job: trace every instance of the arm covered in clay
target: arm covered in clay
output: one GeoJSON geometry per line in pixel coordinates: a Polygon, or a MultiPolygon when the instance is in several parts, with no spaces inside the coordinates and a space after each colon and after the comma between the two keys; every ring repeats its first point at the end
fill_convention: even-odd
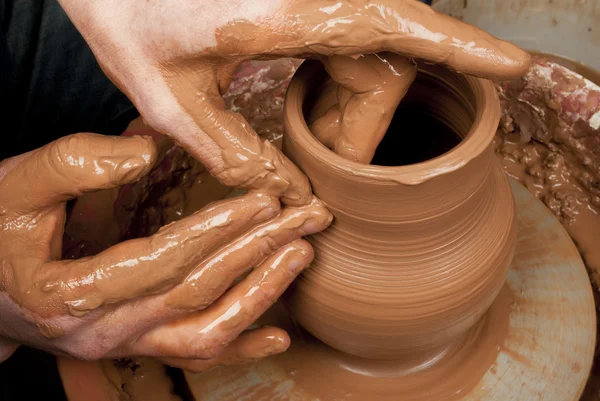
{"type": "MultiPolygon", "coordinates": [[[[518,77],[527,71],[529,60],[527,53],[476,28],[436,12],[428,6],[413,0],[341,1],[305,0],[198,1],[194,0],[150,2],[142,0],[60,0],[67,13],[89,44],[103,69],[115,84],[127,94],[150,125],[173,138],[209,169],[223,184],[257,190],[281,198],[284,204],[297,206],[309,203],[312,196],[308,180],[291,162],[269,143],[260,140],[244,118],[234,112],[225,110],[222,95],[230,84],[232,75],[242,61],[256,58],[335,56],[351,56],[389,51],[411,58],[417,58],[444,64],[461,72],[499,79],[518,77]]],[[[344,131],[342,138],[354,136],[353,129],[344,131]]],[[[379,128],[373,137],[380,136],[379,128]]]]}

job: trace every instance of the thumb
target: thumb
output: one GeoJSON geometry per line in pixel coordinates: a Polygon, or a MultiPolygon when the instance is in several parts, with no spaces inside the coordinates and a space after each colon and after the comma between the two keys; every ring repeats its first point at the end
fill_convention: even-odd
{"type": "Polygon", "coordinates": [[[6,167],[12,167],[4,176],[0,182],[0,209],[14,213],[24,214],[77,197],[87,192],[115,187],[136,181],[148,172],[156,160],[156,146],[150,137],[137,136],[127,137],[112,137],[86,133],[81,133],[61,138],[41,148],[21,156],[18,163],[10,163],[10,159],[2,163],[6,167]]]}

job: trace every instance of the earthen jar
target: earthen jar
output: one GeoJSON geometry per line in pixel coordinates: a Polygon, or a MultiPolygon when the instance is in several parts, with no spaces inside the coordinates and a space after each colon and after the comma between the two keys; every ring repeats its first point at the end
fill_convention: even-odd
{"type": "MultiPolygon", "coordinates": [[[[309,177],[316,195],[326,203],[335,217],[331,228],[309,239],[315,250],[315,259],[311,266],[293,285],[285,295],[285,301],[299,324],[323,342],[342,352],[369,359],[394,359],[419,355],[439,356],[461,340],[489,308],[504,283],[516,242],[515,206],[509,184],[493,154],[492,140],[498,124],[500,109],[497,94],[491,82],[458,74],[438,66],[420,65],[418,77],[402,104],[409,102],[443,122],[462,138],[458,145],[438,157],[411,165],[389,167],[358,164],[336,155],[317,140],[308,129],[305,116],[309,116],[312,103],[329,78],[319,63],[308,61],[300,67],[289,86],[285,107],[284,151],[309,177]]],[[[424,133],[407,131],[386,134],[410,136],[424,133]]]]}

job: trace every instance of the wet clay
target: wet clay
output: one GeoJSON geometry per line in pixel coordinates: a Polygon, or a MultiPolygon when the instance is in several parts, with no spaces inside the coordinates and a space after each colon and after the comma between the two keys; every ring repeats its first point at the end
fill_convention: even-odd
{"type": "MultiPolygon", "coordinates": [[[[524,185],[557,216],[574,241],[584,260],[597,295],[600,284],[600,253],[598,249],[598,239],[600,235],[600,204],[597,200],[599,194],[589,178],[597,176],[598,154],[594,149],[600,134],[600,130],[590,132],[591,124],[580,124],[592,121],[594,110],[600,111],[600,87],[582,81],[586,79],[600,86],[600,73],[572,60],[549,54],[534,53],[534,63],[542,71],[550,71],[542,76],[531,74],[522,82],[514,84],[518,90],[514,91],[501,89],[501,93],[507,98],[503,101],[504,117],[494,141],[497,155],[507,173],[524,185]],[[515,101],[523,96],[518,92],[522,86],[529,87],[528,92],[535,95],[525,101],[515,101]],[[561,91],[574,95],[559,102],[553,101],[561,91]],[[551,118],[542,119],[537,116],[542,112],[551,118]],[[572,122],[576,119],[581,121],[576,125],[572,122]],[[555,82],[548,86],[548,80],[555,82]]],[[[582,400],[597,400],[599,395],[600,372],[595,367],[582,400]]]]}
{"type": "Polygon", "coordinates": [[[310,238],[316,256],[311,268],[295,281],[284,298],[300,325],[320,340],[339,351],[369,359],[407,358],[439,352],[465,334],[485,312],[501,289],[514,249],[516,235],[514,204],[507,180],[493,154],[491,144],[499,119],[498,97],[491,82],[459,75],[439,67],[423,67],[403,101],[429,112],[463,138],[459,145],[440,157],[410,166],[388,167],[358,164],[334,154],[312,135],[305,124],[303,110],[310,110],[311,91],[323,84],[327,77],[317,63],[305,62],[289,86],[286,102],[284,151],[309,177],[316,195],[323,199],[336,218],[329,229],[310,238]]]}
{"type": "Polygon", "coordinates": [[[64,359],[58,359],[58,365],[66,394],[69,400],[79,401],[92,399],[98,401],[181,401],[181,398],[173,393],[173,385],[165,370],[165,366],[158,361],[145,358],[138,358],[134,360],[129,359],[123,360],[93,362],[64,359]]]}
{"type": "Polygon", "coordinates": [[[600,231],[600,208],[590,203],[590,194],[577,181],[574,177],[573,167],[566,163],[565,158],[558,149],[533,141],[525,144],[521,143],[519,134],[499,134],[495,140],[497,153],[507,174],[522,183],[537,197],[546,204],[561,221],[577,245],[596,285],[600,282],[600,253],[597,248],[600,231]]]}
{"type": "Polygon", "coordinates": [[[426,359],[412,360],[408,359],[386,362],[362,359],[338,352],[311,338],[309,333],[301,333],[302,339],[296,348],[290,351],[290,355],[280,358],[283,367],[289,371],[297,370],[294,379],[297,384],[320,400],[364,400],[368,397],[379,400],[395,400],[400,399],[409,401],[444,400],[458,399],[468,392],[478,383],[497,357],[502,348],[508,332],[512,297],[511,290],[505,285],[485,316],[457,341],[447,347],[440,353],[426,359]],[[319,355],[320,359],[317,364],[310,358],[315,355],[319,355]],[[327,377],[327,381],[314,380],[315,376],[327,377]],[[334,371],[333,375],[327,373],[334,371]]]}
{"type": "Polygon", "coordinates": [[[311,118],[315,120],[309,123],[310,130],[322,143],[344,158],[366,164],[370,163],[377,147],[391,123],[395,111],[416,76],[416,64],[405,58],[391,53],[361,56],[357,59],[345,56],[332,56],[324,60],[324,65],[334,84],[318,95],[311,118]],[[335,97],[335,104],[331,105],[325,104],[335,97]],[[326,92],[329,91],[336,91],[335,95],[326,92]]]}
{"type": "MultiPolygon", "coordinates": [[[[282,399],[288,399],[286,394],[283,395],[275,390],[274,393],[268,391],[257,385],[250,388],[245,388],[244,391],[235,394],[229,398],[225,394],[224,389],[235,379],[242,376],[245,371],[245,367],[233,370],[217,369],[217,370],[200,375],[187,374],[188,381],[192,386],[192,391],[198,391],[196,398],[199,399],[203,399],[201,390],[207,388],[218,388],[222,391],[215,391],[222,397],[217,399],[224,401],[229,399],[233,400],[237,400],[242,396],[249,397],[252,395],[260,394],[260,396],[264,396],[261,400],[269,400],[281,398],[282,399]],[[199,376],[206,379],[203,381],[198,381],[199,376]]],[[[252,114],[251,110],[255,110],[260,106],[257,101],[255,105],[252,100],[254,89],[263,85],[263,80],[266,81],[266,86],[270,81],[270,77],[265,76],[259,81],[255,81],[248,85],[254,87],[251,93],[250,89],[240,94],[240,98],[243,99],[243,111],[248,119],[252,118],[252,114]],[[261,83],[259,85],[255,83],[261,83]]],[[[527,330],[532,330],[528,328],[525,333],[519,333],[518,337],[514,339],[514,344],[531,343],[533,347],[538,341],[534,338],[539,338],[539,334],[527,330]]],[[[525,366],[538,366],[538,364],[532,362],[527,358],[515,351],[513,346],[510,342],[504,345],[503,350],[512,357],[518,358],[525,366]]],[[[523,242],[519,254],[522,255],[528,249],[537,249],[541,245],[536,242],[523,242]]],[[[290,377],[292,377],[300,375],[300,377],[308,377],[308,375],[303,372],[299,372],[298,369],[289,369],[290,377]]],[[[328,379],[318,381],[322,384],[318,386],[319,391],[328,392],[328,379]]],[[[359,389],[360,391],[353,394],[354,397],[358,397],[360,393],[364,395],[362,399],[371,399],[371,393],[364,394],[363,389],[359,389]]],[[[586,370],[586,364],[574,364],[572,368],[582,372],[586,370]]],[[[521,291],[521,295],[516,297],[512,294],[513,302],[517,302],[513,306],[518,307],[523,296],[521,291]]],[[[270,123],[271,119],[265,116],[264,120],[269,121],[267,130],[275,130],[278,125],[270,123]]],[[[285,328],[285,318],[284,321],[265,321],[261,320],[262,323],[278,324],[285,328]]],[[[492,371],[496,374],[500,375],[504,374],[500,367],[493,364],[492,371]]],[[[550,307],[556,309],[558,307],[549,300],[547,305],[545,303],[543,307],[545,311],[550,307]]],[[[337,377],[337,375],[332,376],[331,368],[328,370],[324,368],[327,373],[324,377],[337,377]]],[[[321,365],[313,364],[306,367],[312,370],[316,367],[321,370],[321,365]]],[[[521,238],[529,238],[533,235],[529,231],[521,238]]],[[[464,378],[469,379],[473,377],[466,372],[464,378]]],[[[261,71],[262,68],[268,68],[256,63],[261,67],[253,67],[261,71]]],[[[510,394],[514,394],[514,392],[518,391],[518,388],[511,389],[510,394]]],[[[534,227],[531,222],[527,222],[526,227],[534,227]]],[[[462,394],[468,393],[468,388],[463,388],[462,394]]],[[[302,340],[294,338],[293,345],[302,340]]],[[[566,353],[570,355],[573,354],[571,347],[566,353]]],[[[313,375],[310,380],[318,379],[317,375],[313,375]]],[[[521,207],[520,210],[529,210],[529,207],[521,207]]],[[[241,100],[232,101],[232,104],[237,104],[241,100]]],[[[196,193],[200,194],[203,192],[197,189],[196,193]]],[[[343,382],[344,390],[348,384],[343,382]]],[[[364,360],[365,367],[370,365],[364,360]]],[[[582,341],[577,341],[578,347],[579,347],[582,341]]],[[[498,299],[501,299],[503,292],[501,292],[498,299]]],[[[293,348],[290,352],[284,355],[291,355],[293,348]]],[[[356,376],[352,376],[352,380],[356,380],[356,376]]],[[[303,336],[304,339],[313,337],[303,336]]],[[[284,311],[282,316],[286,316],[286,312],[284,311]]],[[[202,184],[197,184],[200,189],[202,184]]],[[[547,278],[553,275],[545,275],[547,278]]],[[[329,348],[323,347],[328,350],[331,352],[329,348]]],[[[247,81],[252,82],[252,78],[247,81]]],[[[296,333],[292,329],[291,333],[296,333]]],[[[479,370],[474,370],[476,374],[479,370]]],[[[456,384],[460,387],[460,382],[456,384]]],[[[260,397],[251,399],[261,399],[260,397]]],[[[316,387],[313,383],[312,388],[316,387]]],[[[547,240],[542,243],[546,244],[547,240]]],[[[348,394],[352,395],[349,390],[348,394]]],[[[524,266],[528,266],[527,262],[524,266]]],[[[531,266],[535,266],[535,264],[531,264],[531,266]]],[[[530,283],[527,287],[531,287],[530,283]]],[[[288,364],[292,364],[291,360],[288,364]]],[[[452,387],[448,387],[452,391],[452,387]]],[[[260,93],[258,97],[262,96],[260,93]]],[[[235,99],[233,96],[231,100],[235,99]]],[[[273,358],[269,358],[271,361],[273,358]]],[[[382,371],[374,369],[376,371],[382,371]]],[[[277,133],[275,136],[278,137],[277,133]]]]}
{"type": "Polygon", "coordinates": [[[535,58],[541,58],[560,65],[572,71],[589,80],[600,87],[600,72],[586,65],[574,60],[561,56],[554,54],[530,51],[530,54],[535,58]]]}
{"type": "MultiPolygon", "coordinates": [[[[454,344],[428,360],[419,360],[420,366],[412,360],[379,361],[363,359],[339,352],[322,343],[289,319],[281,305],[276,305],[260,320],[260,324],[275,324],[289,332],[292,338],[291,346],[286,353],[272,357],[268,363],[284,371],[293,381],[293,385],[286,394],[280,395],[277,387],[264,385],[246,389],[244,394],[251,400],[278,400],[293,394],[298,399],[308,399],[358,401],[374,399],[385,401],[399,400],[418,401],[438,400],[445,401],[460,399],[474,387],[494,362],[501,351],[509,329],[509,316],[514,299],[511,290],[505,285],[483,319],[478,322],[454,344]]],[[[201,375],[185,374],[191,389],[197,400],[204,399],[203,395],[222,387],[221,401],[237,400],[239,395],[228,390],[226,380],[236,381],[237,376],[247,374],[244,367],[239,367],[239,372],[214,370],[201,375]]]]}
{"type": "Polygon", "coordinates": [[[102,361],[101,365],[106,375],[111,383],[119,393],[120,401],[181,401],[180,397],[174,394],[172,382],[165,370],[165,366],[156,360],[144,358],[138,358],[130,360],[102,361]]]}
{"type": "Polygon", "coordinates": [[[404,359],[395,361],[374,361],[351,357],[325,346],[294,323],[281,305],[277,304],[257,322],[286,328],[292,337],[292,347],[284,354],[263,360],[252,366],[225,367],[201,374],[185,374],[196,400],[235,401],[245,398],[249,401],[319,400],[419,400],[529,400],[537,398],[560,401],[578,399],[590,369],[595,341],[595,318],[592,293],[587,275],[579,254],[560,224],[525,188],[513,181],[511,185],[517,204],[518,241],[508,280],[489,310],[467,335],[433,365],[419,372],[404,359]],[[444,370],[449,364],[456,370],[444,370]],[[508,331],[505,338],[502,334],[506,327],[508,331]],[[508,327],[504,323],[509,316],[508,327]],[[429,378],[427,372],[435,373],[429,378]]]}
{"type": "MultiPolygon", "coordinates": [[[[320,1],[300,2],[285,2],[270,15],[252,21],[236,18],[215,31],[216,46],[205,49],[191,59],[167,60],[160,64],[162,76],[189,120],[188,147],[223,184],[257,190],[273,196],[280,196],[284,204],[298,206],[310,202],[310,186],[306,179],[295,166],[268,143],[259,140],[246,120],[237,113],[226,110],[221,94],[228,88],[233,73],[241,61],[254,58],[270,58],[282,56],[301,57],[314,53],[329,56],[350,56],[384,50],[390,50],[409,57],[422,58],[433,62],[444,63],[457,70],[489,77],[517,77],[525,72],[529,64],[529,56],[514,45],[499,40],[476,28],[438,13],[426,5],[411,0],[356,3],[342,2],[324,5],[320,1]]],[[[355,118],[360,121],[358,110],[351,103],[354,112],[344,116],[340,123],[355,118]]],[[[381,137],[389,119],[389,114],[375,131],[381,137]]],[[[386,91],[387,96],[401,97],[401,91],[386,91]]],[[[344,137],[353,132],[343,128],[344,137]]],[[[410,79],[403,72],[407,80],[401,86],[406,87],[410,79]]],[[[341,142],[340,148],[348,147],[341,142]]]]}
{"type": "Polygon", "coordinates": [[[540,70],[539,75],[533,72],[524,78],[522,83],[515,83],[517,91],[505,86],[501,91],[503,98],[504,116],[495,139],[496,153],[508,174],[521,182],[537,197],[546,204],[561,221],[577,245],[596,285],[600,285],[600,255],[598,251],[597,240],[600,233],[600,189],[598,185],[600,160],[598,142],[600,135],[600,118],[596,127],[594,118],[595,112],[600,116],[600,88],[590,82],[599,78],[600,74],[574,62],[557,56],[537,53],[534,58],[534,71],[540,70]],[[587,74],[582,77],[557,66],[553,62],[570,69],[587,74]],[[532,93],[531,98],[521,99],[526,95],[519,92],[521,86],[525,87],[524,93],[532,93]],[[563,98],[562,92],[573,95],[563,98]],[[549,85],[547,79],[554,83],[549,85]]]}

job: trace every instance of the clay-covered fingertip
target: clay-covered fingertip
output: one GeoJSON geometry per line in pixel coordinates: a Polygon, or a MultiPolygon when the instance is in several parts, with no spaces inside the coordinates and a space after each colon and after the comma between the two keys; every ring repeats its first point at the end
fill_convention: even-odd
{"type": "Polygon", "coordinates": [[[253,206],[259,209],[253,217],[252,215],[252,221],[255,223],[260,223],[268,220],[278,215],[281,211],[281,204],[279,200],[275,197],[255,192],[251,192],[241,198],[244,201],[256,202],[253,206]]]}
{"type": "Polygon", "coordinates": [[[502,69],[502,79],[516,79],[521,77],[527,73],[531,65],[531,56],[528,52],[509,42],[503,42],[502,49],[505,53],[506,61],[502,69]]]}
{"type": "Polygon", "coordinates": [[[289,261],[288,268],[292,273],[297,274],[303,270],[307,268],[314,258],[314,252],[312,246],[306,240],[298,239],[288,245],[286,251],[286,256],[289,261]]]}
{"type": "Polygon", "coordinates": [[[152,166],[156,163],[158,155],[158,151],[156,143],[153,137],[149,135],[137,135],[133,137],[139,138],[143,144],[140,148],[142,157],[147,161],[148,165],[152,166]]]}
{"type": "Polygon", "coordinates": [[[270,332],[267,338],[270,344],[265,350],[264,355],[269,356],[276,355],[284,352],[288,350],[291,344],[290,338],[288,334],[285,330],[279,328],[274,327],[270,328],[270,332]]]}
{"type": "Polygon", "coordinates": [[[515,62],[512,68],[511,75],[507,78],[514,79],[523,77],[527,72],[531,66],[531,62],[532,64],[530,53],[524,52],[525,54],[523,58],[515,62]]]}
{"type": "Polygon", "coordinates": [[[127,141],[127,148],[137,164],[139,169],[135,175],[135,177],[127,177],[131,180],[136,180],[147,174],[154,166],[158,157],[158,150],[154,139],[148,135],[135,135],[127,137],[119,137],[119,139],[127,141]]]}

